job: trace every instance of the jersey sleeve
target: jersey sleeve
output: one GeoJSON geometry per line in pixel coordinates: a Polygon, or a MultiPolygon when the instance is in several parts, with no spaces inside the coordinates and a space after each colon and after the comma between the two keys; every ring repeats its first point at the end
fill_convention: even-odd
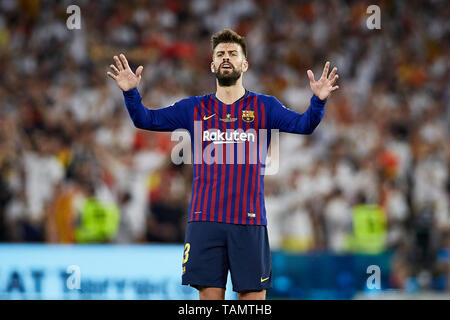
{"type": "Polygon", "coordinates": [[[324,115],[326,100],[322,100],[317,97],[314,94],[310,101],[310,104],[308,108],[305,112],[300,114],[288,109],[278,100],[274,97],[269,97],[269,127],[272,129],[278,129],[283,132],[302,134],[311,134],[320,122],[324,115]]]}
{"type": "Polygon", "coordinates": [[[192,104],[189,98],[183,99],[170,106],[159,109],[155,109],[151,110],[145,107],[142,103],[142,99],[136,87],[128,91],[124,91],[123,93],[127,110],[136,128],[155,131],[173,131],[177,129],[187,129],[188,117],[188,112],[189,108],[192,104]]]}

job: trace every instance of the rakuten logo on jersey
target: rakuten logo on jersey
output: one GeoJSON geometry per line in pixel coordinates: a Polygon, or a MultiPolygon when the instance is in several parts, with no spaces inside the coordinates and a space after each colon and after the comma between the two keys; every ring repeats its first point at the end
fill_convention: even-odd
{"type": "Polygon", "coordinates": [[[220,130],[210,130],[206,131],[203,131],[203,141],[213,142],[215,144],[237,143],[250,142],[255,142],[255,137],[254,133],[249,132],[249,133],[237,131],[231,131],[223,132],[220,130]]]}
{"type": "MultiPolygon", "coordinates": [[[[245,132],[242,128],[232,129],[228,129],[224,131],[214,128],[203,130],[203,121],[194,121],[194,125],[192,134],[183,130],[176,130],[172,132],[172,140],[177,141],[182,140],[173,147],[171,154],[171,158],[174,163],[178,165],[182,163],[195,165],[202,164],[218,166],[222,164],[233,165],[257,165],[261,175],[270,175],[278,173],[279,163],[279,131],[274,129],[273,130],[248,128],[245,132]],[[269,152],[269,143],[271,147],[269,152]]],[[[251,170],[255,170],[254,166],[251,170]]]]}

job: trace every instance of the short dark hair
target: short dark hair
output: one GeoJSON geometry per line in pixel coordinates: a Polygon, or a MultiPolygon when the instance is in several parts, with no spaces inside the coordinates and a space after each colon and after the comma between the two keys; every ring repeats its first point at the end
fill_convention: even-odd
{"type": "Polygon", "coordinates": [[[215,34],[211,37],[211,42],[212,50],[213,52],[215,48],[218,44],[223,43],[236,43],[240,45],[244,54],[245,58],[247,58],[247,48],[245,38],[241,36],[237,33],[234,31],[230,29],[223,29],[223,30],[215,34]]]}

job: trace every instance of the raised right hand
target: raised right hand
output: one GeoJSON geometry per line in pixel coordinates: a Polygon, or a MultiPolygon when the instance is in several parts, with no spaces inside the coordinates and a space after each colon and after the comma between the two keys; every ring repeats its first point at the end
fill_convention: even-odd
{"type": "Polygon", "coordinates": [[[128,64],[126,57],[122,54],[120,54],[120,61],[117,56],[113,56],[116,66],[112,64],[110,66],[114,73],[108,72],[107,71],[107,75],[114,79],[121,90],[126,91],[130,90],[137,87],[141,79],[141,75],[143,70],[143,66],[139,66],[136,71],[136,74],[133,73],[128,64]]]}

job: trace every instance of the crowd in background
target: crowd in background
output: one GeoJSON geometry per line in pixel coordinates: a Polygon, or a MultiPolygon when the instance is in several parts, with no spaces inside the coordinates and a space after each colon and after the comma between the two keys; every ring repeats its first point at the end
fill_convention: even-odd
{"type": "Polygon", "coordinates": [[[145,66],[139,90],[145,105],[151,108],[168,106],[184,97],[215,92],[215,80],[209,68],[211,58],[210,39],[212,34],[228,26],[246,37],[250,69],[244,76],[244,86],[249,90],[275,96],[293,111],[305,112],[312,94],[305,71],[312,69],[317,77],[327,59],[338,68],[340,89],[329,98],[323,120],[311,136],[281,134],[279,143],[280,159],[278,174],[265,176],[265,191],[269,236],[272,249],[299,252],[329,251],[336,253],[349,253],[349,238],[355,230],[355,207],[359,205],[375,206],[384,224],[377,235],[384,235],[383,249],[394,251],[392,286],[402,288],[410,276],[434,277],[441,288],[450,288],[450,266],[446,249],[450,248],[449,178],[450,69],[450,7],[448,1],[380,1],[381,29],[367,29],[368,3],[357,1],[192,0],[188,1],[0,1],[0,53],[2,70],[0,80],[0,241],[62,243],[91,242],[129,243],[164,242],[183,243],[192,183],[192,165],[176,165],[171,160],[171,134],[138,130],[133,126],[124,104],[122,93],[106,74],[114,54],[125,53],[133,70],[139,65],[145,66]],[[81,10],[81,29],[69,30],[66,24],[69,4],[78,4],[81,10]],[[96,232],[84,229],[100,215],[109,228],[96,232]],[[95,199],[106,206],[87,207],[85,199],[95,199]]]}

